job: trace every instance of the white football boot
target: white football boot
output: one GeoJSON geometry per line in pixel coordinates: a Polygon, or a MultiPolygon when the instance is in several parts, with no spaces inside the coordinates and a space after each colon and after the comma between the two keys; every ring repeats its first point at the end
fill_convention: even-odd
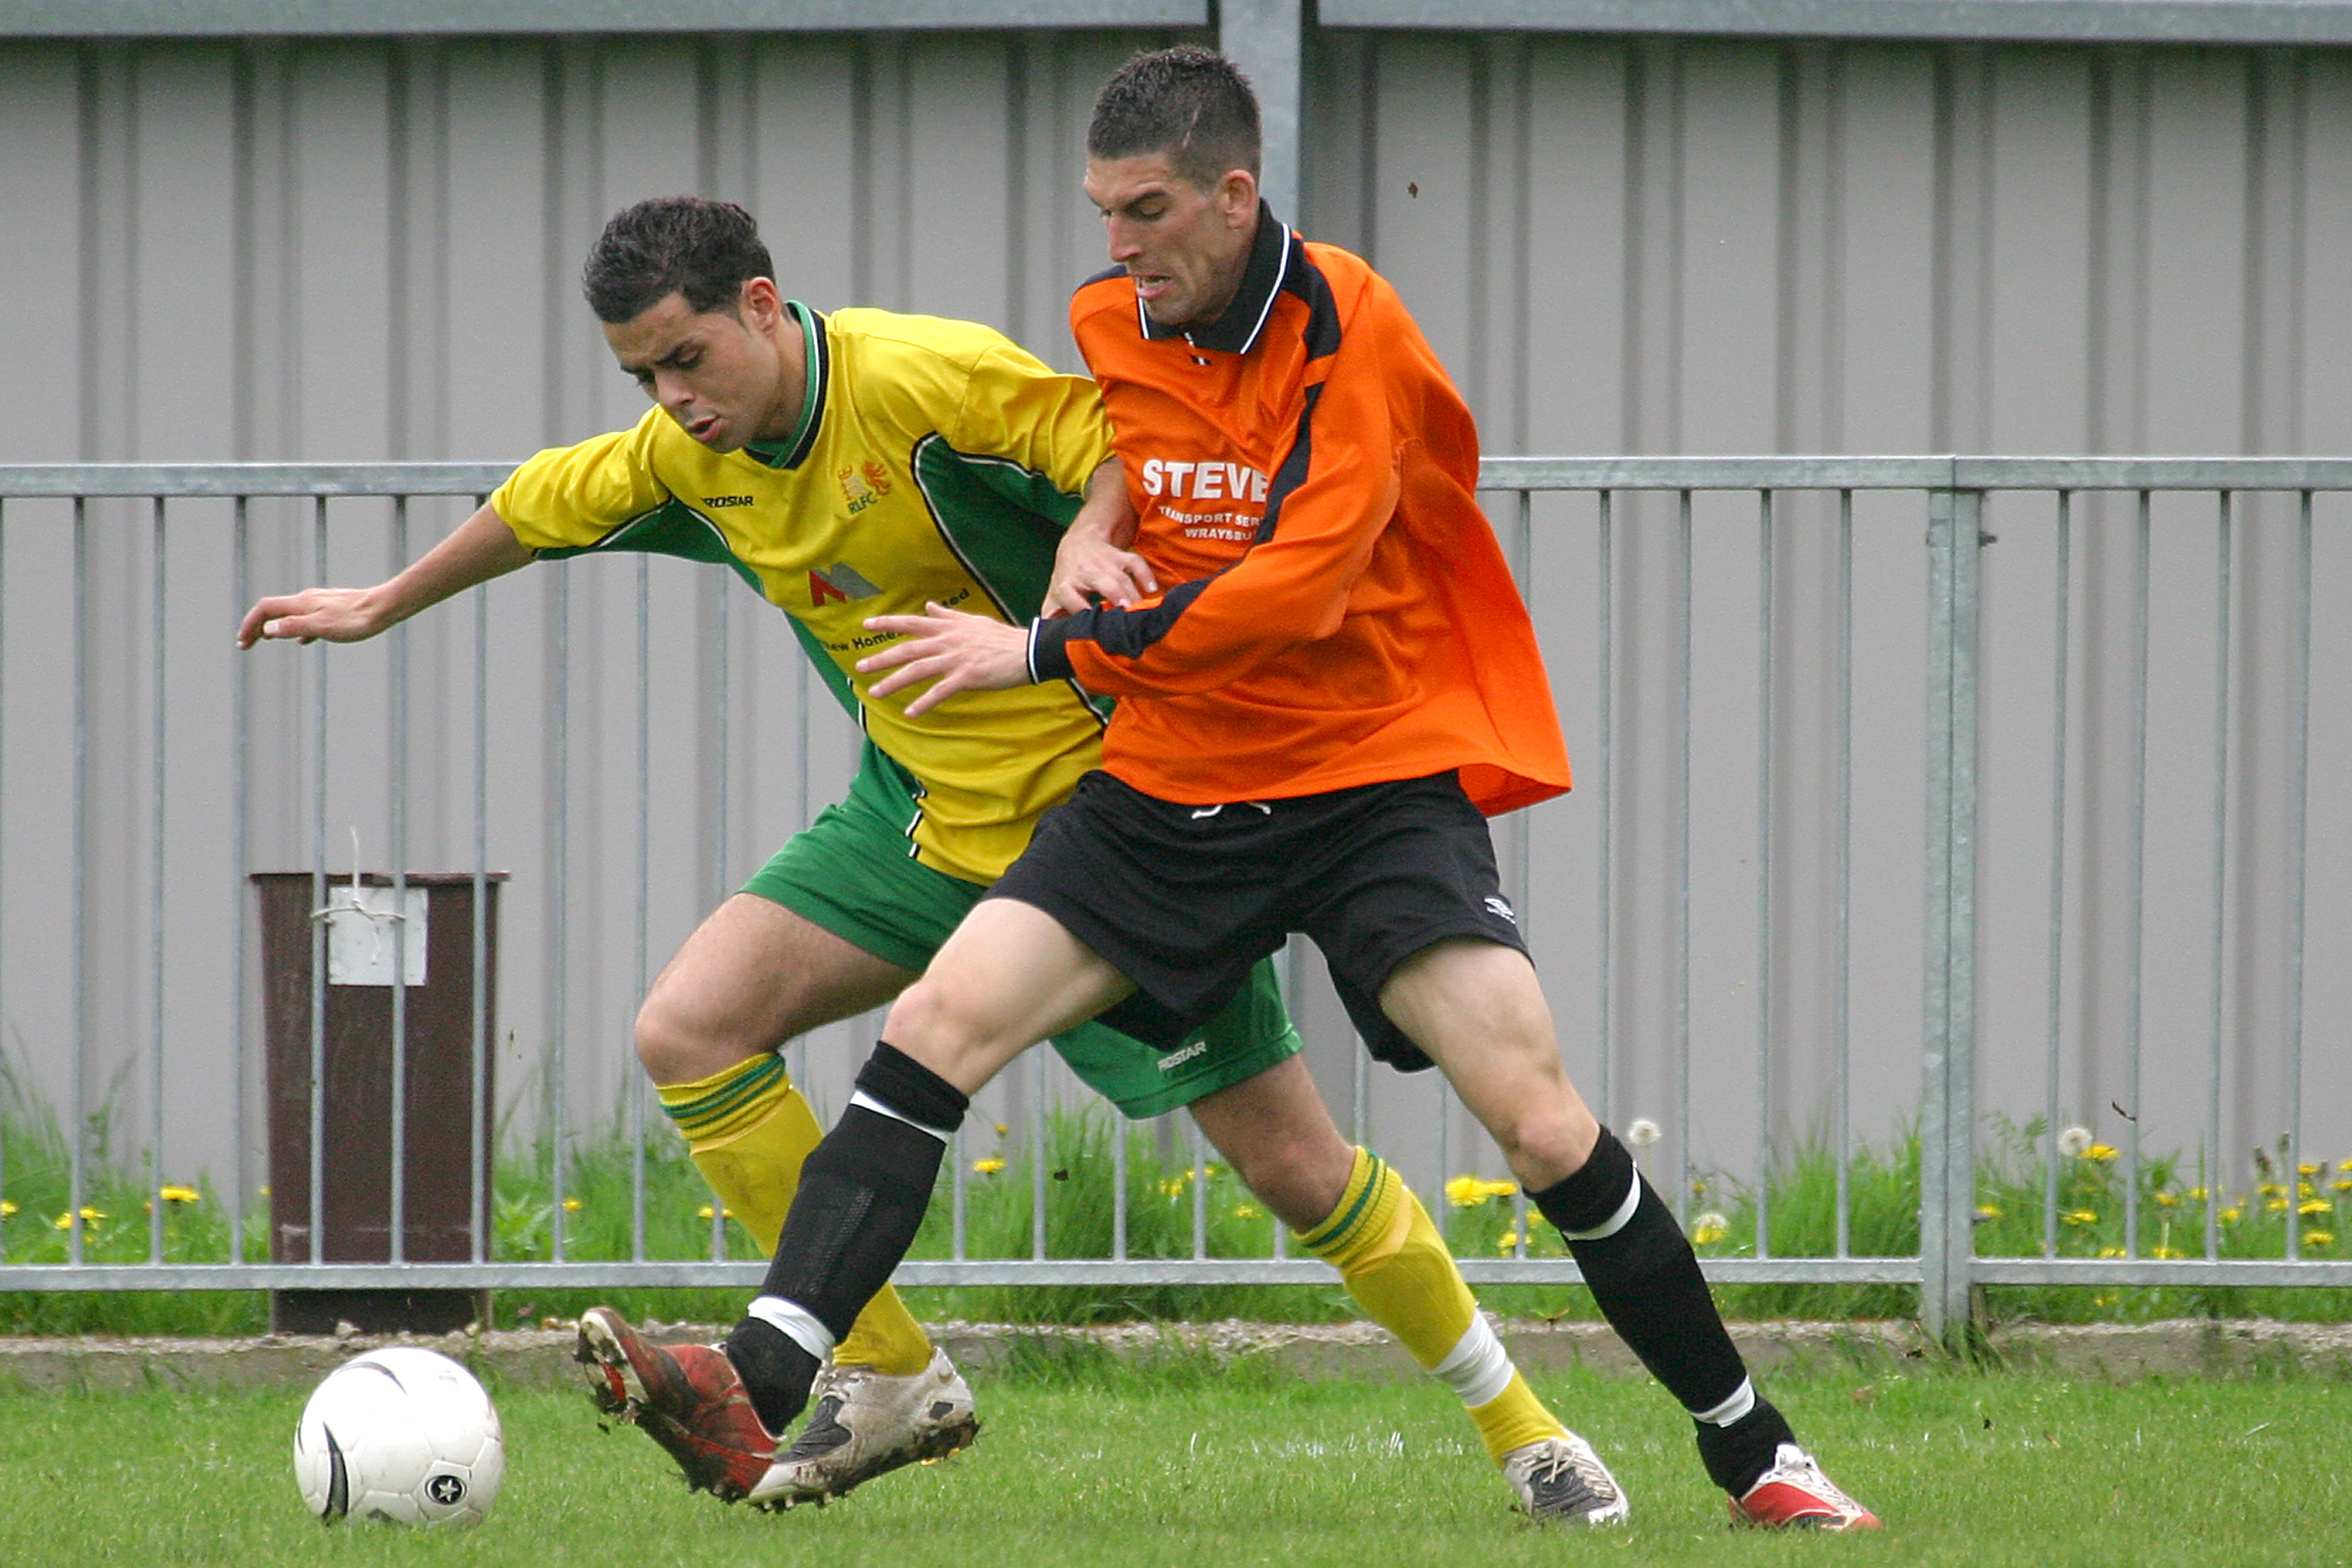
{"type": "Polygon", "coordinates": [[[1526,1512],[1535,1521],[1598,1526],[1623,1522],[1631,1510],[1622,1489],[1589,1444],[1571,1433],[1520,1447],[1503,1457],[1504,1474],[1526,1512]]]}
{"type": "Polygon", "coordinates": [[[927,1368],[910,1376],[888,1376],[866,1366],[829,1367],[820,1373],[811,1390],[811,1414],[800,1436],[778,1456],[748,1497],[755,1505],[774,1510],[844,1495],[866,1480],[912,1462],[929,1463],[967,1447],[979,1430],[971,1390],[943,1352],[936,1348],[927,1368]]]}

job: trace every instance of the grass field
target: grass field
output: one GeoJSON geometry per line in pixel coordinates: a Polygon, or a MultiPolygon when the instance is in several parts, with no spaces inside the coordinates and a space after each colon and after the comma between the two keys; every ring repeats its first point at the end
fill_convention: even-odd
{"type": "Polygon", "coordinates": [[[1538,1380],[1559,1410],[1601,1445],[1635,1503],[1631,1525],[1604,1534],[1537,1529],[1521,1522],[1465,1422],[1433,1386],[1295,1381],[1276,1371],[1178,1359],[1148,1368],[1059,1357],[982,1383],[982,1440],[954,1461],[884,1479],[833,1507],[771,1517],[688,1494],[641,1435],[599,1433],[583,1400],[565,1393],[502,1393],[510,1469],[493,1518],[472,1535],[426,1536],[373,1525],[323,1527],[305,1514],[292,1483],[288,1443],[305,1390],[226,1395],[0,1394],[0,1562],[28,1563],[406,1564],[788,1565],[1021,1568],[1127,1563],[1213,1568],[1440,1563],[1756,1564],[2314,1564],[2352,1562],[2351,1388],[2305,1376],[2101,1386],[1922,1364],[1902,1375],[1821,1373],[1771,1390],[1840,1479],[1886,1518],[1883,1535],[1782,1538],[1731,1530],[1696,1464],[1685,1422],[1655,1388],[1582,1373],[1538,1380]]]}

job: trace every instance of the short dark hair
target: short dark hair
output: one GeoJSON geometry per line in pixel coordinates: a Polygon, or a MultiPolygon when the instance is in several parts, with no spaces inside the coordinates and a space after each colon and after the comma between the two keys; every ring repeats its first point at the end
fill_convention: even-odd
{"type": "Polygon", "coordinates": [[[751,216],[737,205],[690,195],[644,200],[612,216],[586,258],[582,276],[583,292],[600,321],[615,324],[629,321],[677,291],[693,312],[735,311],[743,284],[753,278],[773,277],[773,263],[751,216]]]}
{"type": "Polygon", "coordinates": [[[1249,81],[1231,60],[1209,48],[1188,45],[1135,55],[1112,76],[1097,97],[1087,140],[1089,157],[1108,160],[1162,153],[1177,174],[1205,192],[1230,170],[1243,169],[1258,175],[1261,137],[1259,108],[1249,81]]]}

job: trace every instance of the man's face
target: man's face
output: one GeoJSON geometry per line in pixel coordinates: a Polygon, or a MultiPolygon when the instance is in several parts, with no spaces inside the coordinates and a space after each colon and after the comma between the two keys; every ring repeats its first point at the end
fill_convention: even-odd
{"type": "Polygon", "coordinates": [[[1087,195],[1103,214],[1109,257],[1134,279],[1139,300],[1151,321],[1166,328],[1204,324],[1217,319],[1235,295],[1246,265],[1257,209],[1255,182],[1245,171],[1231,171],[1205,192],[1177,174],[1162,154],[1145,154],[1123,159],[1091,159],[1084,184],[1087,195]]]}
{"type": "Polygon", "coordinates": [[[736,311],[694,312],[677,291],[626,322],[604,324],[604,336],[623,368],[692,437],[716,452],[733,452],[751,440],[786,437],[799,411],[783,358],[773,341],[782,305],[772,281],[758,278],[746,283],[736,311]]]}

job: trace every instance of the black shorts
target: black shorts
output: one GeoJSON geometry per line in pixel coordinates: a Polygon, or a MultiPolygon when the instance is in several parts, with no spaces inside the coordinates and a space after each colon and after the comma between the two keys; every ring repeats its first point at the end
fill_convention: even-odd
{"type": "Polygon", "coordinates": [[[1042,816],[1027,850],[985,896],[1013,898],[1044,910],[1137,985],[1137,992],[1101,1016],[1107,1025],[1165,1049],[1174,1047],[1235,992],[1257,960],[1279,949],[1290,931],[1307,933],[1324,952],[1339,994],[1373,1056],[1406,1072],[1428,1068],[1431,1060],[1384,1016],[1376,999],[1392,971],[1412,955],[1449,937],[1477,937],[1527,952],[1515,914],[1502,894],[1486,824],[1451,773],[1289,799],[1197,807],[1160,801],[1098,770],[1085,775],[1070,799],[1042,816]]]}

